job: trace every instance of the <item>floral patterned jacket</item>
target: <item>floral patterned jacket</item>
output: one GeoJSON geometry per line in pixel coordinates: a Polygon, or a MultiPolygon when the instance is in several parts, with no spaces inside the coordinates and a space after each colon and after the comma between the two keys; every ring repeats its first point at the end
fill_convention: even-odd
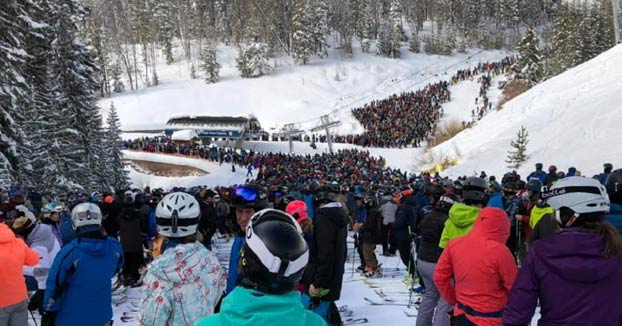
{"type": "Polygon", "coordinates": [[[213,314],[216,305],[224,290],[226,276],[215,255],[204,247],[200,242],[181,244],[167,250],[149,265],[144,280],[140,324],[147,326],[165,326],[169,325],[182,326],[192,326],[200,319],[213,314]]]}

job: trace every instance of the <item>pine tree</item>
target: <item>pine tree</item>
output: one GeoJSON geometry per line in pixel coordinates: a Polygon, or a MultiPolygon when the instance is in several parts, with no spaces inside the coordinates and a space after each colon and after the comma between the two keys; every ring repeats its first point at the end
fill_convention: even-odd
{"type": "Polygon", "coordinates": [[[315,8],[308,3],[306,7],[306,13],[312,18],[309,23],[312,27],[310,33],[311,42],[314,44],[315,52],[320,58],[325,58],[328,54],[327,50],[328,46],[326,39],[326,37],[330,32],[328,24],[329,14],[329,7],[328,0],[316,0],[315,8]]]}
{"type": "Polygon", "coordinates": [[[98,86],[93,77],[97,69],[88,50],[78,36],[78,26],[85,14],[84,9],[76,0],[72,0],[70,6],[66,5],[67,0],[55,0],[50,16],[51,24],[54,28],[55,41],[52,45],[51,64],[51,80],[55,81],[53,90],[57,95],[53,102],[54,108],[59,115],[57,128],[64,133],[57,137],[58,153],[64,161],[55,171],[47,171],[43,178],[57,179],[47,184],[54,184],[56,189],[80,186],[84,189],[100,189],[102,181],[106,180],[104,173],[102,157],[104,153],[100,145],[102,137],[102,120],[97,106],[95,94],[98,86]],[[57,173],[65,180],[59,180],[53,173],[57,173]],[[63,181],[67,184],[57,184],[63,181]]]}
{"type": "Polygon", "coordinates": [[[106,168],[110,177],[108,184],[114,189],[125,189],[128,185],[128,171],[125,170],[125,165],[123,162],[123,155],[119,146],[122,139],[120,135],[121,131],[120,121],[113,103],[111,103],[107,120],[107,127],[105,133],[104,143],[107,151],[108,152],[106,164],[106,168]]]}
{"type": "Polygon", "coordinates": [[[195,79],[199,78],[197,76],[196,69],[194,65],[195,64],[191,64],[190,71],[190,77],[191,79],[195,79]]]}
{"type": "Polygon", "coordinates": [[[15,174],[20,168],[20,156],[18,152],[18,146],[20,146],[20,140],[24,138],[24,133],[16,122],[15,118],[19,111],[18,105],[26,94],[28,87],[26,80],[19,70],[19,66],[24,63],[28,55],[23,48],[23,42],[25,38],[24,31],[17,18],[26,14],[23,1],[13,0],[3,1],[0,14],[0,68],[0,183],[7,185],[13,184],[15,180],[15,174]]]}
{"type": "Polygon", "coordinates": [[[410,46],[409,50],[414,53],[420,53],[421,49],[421,40],[419,37],[417,32],[413,30],[410,42],[410,46]]]}
{"type": "Polygon", "coordinates": [[[200,59],[199,57],[200,63],[200,69],[204,72],[205,76],[205,83],[216,83],[220,78],[219,74],[221,66],[217,60],[216,51],[212,48],[206,48],[201,54],[200,59]]]}
{"type": "Polygon", "coordinates": [[[528,157],[526,153],[527,149],[527,146],[529,142],[528,137],[528,133],[525,127],[521,125],[521,128],[517,134],[516,140],[512,140],[510,144],[512,150],[508,151],[508,155],[505,162],[508,163],[508,168],[514,170],[519,169],[522,164],[527,161],[528,157]]]}
{"type": "Polygon", "coordinates": [[[541,51],[538,45],[538,39],[533,29],[529,29],[521,41],[518,46],[519,55],[516,61],[512,66],[511,69],[513,76],[512,78],[522,80],[531,86],[532,86],[540,82],[544,76],[544,67],[543,67],[541,51]]]}
{"type": "Polygon", "coordinates": [[[115,62],[112,67],[111,70],[111,76],[113,83],[113,92],[117,93],[121,93],[125,91],[125,86],[122,80],[121,81],[122,71],[121,64],[117,62],[115,62]]]}
{"type": "Polygon", "coordinates": [[[319,33],[310,30],[311,21],[308,19],[310,7],[306,6],[304,0],[298,0],[296,3],[295,13],[292,20],[293,33],[292,40],[293,44],[292,55],[296,63],[304,65],[307,64],[313,52],[313,48],[315,47],[315,43],[314,36],[319,33]]]}
{"type": "Polygon", "coordinates": [[[174,61],[172,50],[172,42],[175,30],[174,22],[171,16],[173,12],[173,2],[165,1],[156,1],[155,3],[154,16],[159,33],[159,42],[162,47],[162,50],[166,58],[166,63],[170,66],[174,61]]]}
{"type": "Polygon", "coordinates": [[[254,42],[245,47],[240,47],[237,59],[236,60],[238,69],[242,78],[255,78],[272,73],[274,68],[268,63],[268,47],[266,43],[254,42]]]}

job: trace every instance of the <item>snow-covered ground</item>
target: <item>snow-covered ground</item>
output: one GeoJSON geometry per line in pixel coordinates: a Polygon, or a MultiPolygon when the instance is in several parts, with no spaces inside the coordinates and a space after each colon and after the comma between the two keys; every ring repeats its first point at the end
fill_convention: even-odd
{"type": "MultiPolygon", "coordinates": [[[[229,165],[224,169],[217,164],[202,160],[200,168],[210,172],[210,176],[198,178],[178,178],[152,177],[131,170],[130,176],[135,184],[165,187],[176,185],[176,182],[182,182],[177,186],[207,185],[211,186],[222,185],[231,173],[229,165]]],[[[452,100],[443,106],[444,114],[440,124],[452,120],[465,121],[471,121],[471,112],[475,107],[474,99],[478,94],[480,86],[476,80],[467,80],[450,87],[452,94],[452,100]]],[[[424,148],[407,148],[401,149],[379,148],[368,148],[347,144],[333,144],[335,150],[350,148],[356,148],[369,151],[375,156],[383,156],[387,161],[387,165],[393,168],[398,168],[404,171],[411,171],[415,170],[417,160],[424,152],[424,148]]],[[[265,152],[289,152],[289,142],[273,142],[249,141],[244,143],[244,148],[265,152]]],[[[307,142],[294,142],[294,153],[301,154],[310,154],[328,152],[328,147],[326,143],[316,143],[317,149],[312,149],[307,142]]],[[[128,158],[136,159],[157,160],[157,156],[165,156],[165,163],[172,163],[182,165],[196,160],[187,161],[180,158],[163,155],[144,153],[148,155],[140,159],[133,156],[128,158]]],[[[494,104],[501,94],[494,86],[501,77],[493,79],[493,86],[489,92],[489,97],[494,104]]],[[[123,139],[135,139],[141,137],[152,137],[156,134],[136,133],[122,133],[123,139]]],[[[222,146],[230,146],[232,143],[218,142],[222,146]]],[[[190,166],[197,167],[193,163],[189,163],[190,166]]],[[[395,92],[400,91],[395,88],[395,92]]],[[[237,182],[238,178],[233,180],[237,182]]]]}
{"type": "Polygon", "coordinates": [[[308,66],[293,65],[288,57],[275,58],[278,66],[274,74],[254,79],[241,79],[235,66],[236,48],[219,46],[219,60],[222,65],[220,82],[208,85],[201,79],[190,79],[189,66],[185,60],[179,60],[169,66],[162,64],[158,65],[160,85],[133,92],[129,91],[100,100],[99,104],[104,115],[112,101],[118,111],[123,130],[142,130],[146,128],[162,128],[170,117],[181,115],[222,115],[245,116],[254,113],[267,131],[287,123],[301,122],[300,128],[314,127],[321,115],[330,113],[344,123],[338,131],[342,133],[361,132],[361,127],[351,115],[350,110],[371,101],[384,98],[394,93],[422,88],[427,83],[447,78],[457,70],[485,61],[497,61],[507,56],[508,52],[471,50],[466,54],[457,53],[451,56],[431,56],[411,53],[404,46],[401,59],[392,59],[356,51],[353,59],[343,59],[335,49],[330,49],[328,59],[314,58],[308,66]]]}
{"type": "Polygon", "coordinates": [[[433,152],[454,157],[459,160],[459,165],[447,171],[451,176],[479,174],[482,170],[498,176],[507,171],[505,160],[510,146],[510,141],[516,138],[516,134],[522,126],[526,127],[529,134],[529,143],[527,147],[528,161],[518,170],[523,176],[534,170],[534,163],[541,162],[547,166],[553,164],[557,166],[559,171],[565,171],[572,165],[588,177],[603,171],[602,164],[606,162],[612,163],[616,168],[622,166],[622,148],[619,144],[619,135],[622,123],[622,44],[589,61],[543,83],[505,104],[504,109],[490,113],[473,127],[462,132],[452,139],[434,148],[433,152]],[[454,155],[457,148],[461,155],[454,155]]]}

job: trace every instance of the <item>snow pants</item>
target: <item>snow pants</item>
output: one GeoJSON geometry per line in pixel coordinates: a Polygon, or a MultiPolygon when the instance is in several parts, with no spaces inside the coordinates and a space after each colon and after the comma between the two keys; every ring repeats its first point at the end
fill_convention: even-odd
{"type": "Polygon", "coordinates": [[[449,326],[450,322],[448,313],[453,311],[453,307],[441,298],[440,294],[433,281],[433,276],[436,264],[420,260],[417,261],[417,266],[420,276],[423,281],[426,291],[423,296],[420,306],[416,322],[416,326],[449,326]]]}
{"type": "Polygon", "coordinates": [[[28,304],[28,300],[25,300],[17,304],[5,307],[0,307],[0,326],[19,326],[28,325],[28,313],[27,308],[28,304]]]}
{"type": "Polygon", "coordinates": [[[371,243],[363,242],[362,244],[362,248],[364,259],[366,266],[370,268],[375,271],[378,269],[378,262],[375,253],[376,244],[375,243],[371,243]]]}

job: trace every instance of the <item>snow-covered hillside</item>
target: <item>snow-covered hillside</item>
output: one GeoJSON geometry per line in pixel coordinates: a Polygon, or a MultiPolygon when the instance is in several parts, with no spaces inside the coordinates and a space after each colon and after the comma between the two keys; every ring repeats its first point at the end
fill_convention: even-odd
{"type": "Polygon", "coordinates": [[[601,171],[603,163],[608,162],[619,168],[622,163],[622,149],[618,135],[622,128],[622,45],[618,45],[592,60],[570,70],[537,86],[506,104],[503,110],[491,113],[473,127],[464,131],[452,139],[434,148],[433,152],[440,156],[456,157],[456,148],[460,152],[459,165],[446,172],[451,175],[472,175],[483,170],[498,176],[507,171],[505,160],[512,141],[522,124],[528,129],[530,142],[527,147],[530,158],[519,172],[525,175],[533,169],[535,163],[541,162],[547,166],[553,164],[565,172],[569,166],[574,166],[585,175],[591,176],[601,171]]]}
{"type": "Polygon", "coordinates": [[[189,67],[185,60],[178,61],[169,66],[162,63],[158,67],[161,84],[155,87],[145,88],[135,92],[130,91],[100,100],[99,105],[105,113],[112,101],[118,111],[123,130],[138,130],[157,127],[162,128],[170,117],[181,115],[223,115],[246,116],[250,114],[256,115],[265,129],[277,128],[287,123],[302,122],[300,128],[314,127],[321,115],[329,113],[344,123],[337,132],[341,133],[362,132],[361,126],[350,114],[351,109],[377,99],[381,99],[397,92],[420,89],[428,83],[438,80],[447,80],[456,70],[466,68],[480,62],[497,61],[507,56],[508,52],[471,50],[466,54],[455,54],[451,56],[431,56],[411,53],[404,47],[401,59],[391,59],[357,51],[352,59],[340,59],[337,51],[331,50],[327,59],[313,59],[309,65],[303,66],[292,65],[289,58],[277,58],[278,67],[274,74],[254,79],[241,79],[235,65],[236,50],[232,47],[220,46],[218,55],[223,67],[221,71],[222,80],[215,84],[207,84],[201,79],[190,79],[189,67]]]}

